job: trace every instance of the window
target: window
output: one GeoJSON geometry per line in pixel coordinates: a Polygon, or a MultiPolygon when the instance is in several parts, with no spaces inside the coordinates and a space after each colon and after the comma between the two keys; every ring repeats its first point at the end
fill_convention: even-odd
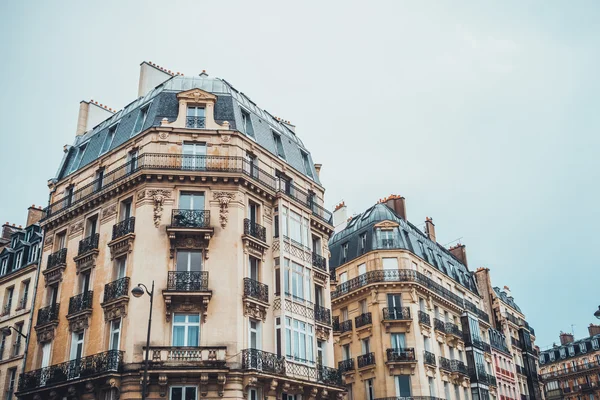
{"type": "Polygon", "coordinates": [[[50,365],[51,351],[51,342],[45,342],[42,344],[41,351],[42,354],[41,359],[41,368],[44,368],[50,365]]]}
{"type": "Polygon", "coordinates": [[[344,272],[340,274],[340,283],[344,283],[347,282],[347,272],[344,272]]]}
{"type": "Polygon", "coordinates": [[[19,307],[21,309],[25,309],[27,304],[29,290],[30,282],[28,279],[27,281],[23,282],[22,285],[21,293],[22,293],[20,302],[19,307]]]}
{"type": "Polygon", "coordinates": [[[183,146],[182,169],[191,170],[204,170],[206,167],[206,143],[184,142],[183,146]]]}
{"type": "Polygon", "coordinates": [[[131,173],[137,170],[138,164],[138,151],[139,150],[135,149],[128,153],[127,157],[128,169],[127,167],[128,173],[131,173]]]}
{"type": "Polygon", "coordinates": [[[31,246],[29,256],[29,263],[32,263],[38,260],[39,252],[39,243],[36,243],[31,246]]]}
{"type": "Polygon", "coordinates": [[[409,398],[412,396],[411,391],[410,375],[395,375],[396,396],[403,398],[409,398]]]}
{"type": "Polygon", "coordinates": [[[200,325],[200,318],[199,314],[181,314],[175,313],[173,320],[173,331],[172,346],[190,346],[195,347],[199,345],[200,325]]]}
{"type": "Polygon", "coordinates": [[[427,257],[423,243],[420,241],[418,241],[419,248],[422,256],[426,261],[430,261],[427,258],[427,257]]]}
{"type": "Polygon", "coordinates": [[[14,348],[13,355],[15,356],[19,355],[21,351],[21,347],[22,337],[20,333],[22,333],[24,324],[25,323],[22,322],[15,324],[15,328],[18,333],[14,336],[14,348]]]}
{"type": "Polygon", "coordinates": [[[170,387],[170,400],[197,400],[197,388],[194,386],[180,386],[176,387],[170,387]]]}
{"type": "Polygon", "coordinates": [[[102,187],[103,186],[104,172],[104,168],[99,168],[101,169],[98,169],[95,176],[95,180],[94,189],[95,191],[99,191],[102,187]]]}
{"type": "Polygon", "coordinates": [[[447,400],[451,400],[449,385],[449,383],[448,382],[444,382],[444,387],[445,399],[447,400]]]}
{"type": "Polygon", "coordinates": [[[2,315],[9,315],[12,307],[13,295],[14,291],[14,287],[11,287],[6,289],[5,298],[5,302],[3,311],[2,315]]]}
{"type": "Polygon", "coordinates": [[[16,374],[16,367],[12,368],[7,371],[7,380],[8,378],[6,393],[6,400],[12,400],[15,386],[16,374]]]}
{"type": "Polygon", "coordinates": [[[585,341],[584,343],[580,343],[579,346],[581,353],[586,353],[587,351],[587,347],[585,341]]]}
{"type": "Polygon", "coordinates": [[[319,340],[317,340],[317,363],[320,365],[327,365],[326,354],[326,349],[325,351],[326,346],[326,342],[319,340]]]}
{"type": "Polygon", "coordinates": [[[78,360],[82,357],[83,353],[84,335],[84,331],[79,332],[73,332],[72,335],[71,341],[70,360],[78,360]]]}
{"type": "Polygon", "coordinates": [[[109,350],[119,350],[120,340],[121,323],[121,319],[117,319],[110,322],[110,335],[109,350]]]}
{"type": "Polygon", "coordinates": [[[186,210],[204,210],[205,205],[205,201],[204,192],[181,192],[179,199],[179,209],[186,210]]]}
{"type": "Polygon", "coordinates": [[[600,346],[599,347],[599,343],[598,339],[592,339],[591,342],[592,347],[594,350],[598,350],[600,346]]]}
{"type": "Polygon", "coordinates": [[[116,280],[123,278],[126,276],[127,259],[127,255],[123,255],[125,256],[120,257],[115,260],[115,276],[116,280]]]}
{"type": "Polygon", "coordinates": [[[306,172],[306,175],[312,178],[313,178],[313,174],[311,165],[309,159],[308,154],[301,152],[303,160],[304,167],[306,172]]]}
{"type": "Polygon", "coordinates": [[[22,261],[23,251],[20,251],[16,253],[16,258],[14,266],[14,270],[20,269],[22,265],[22,261]]]}
{"type": "Polygon", "coordinates": [[[261,322],[251,319],[249,321],[249,347],[253,349],[262,349],[261,340],[261,322]]]}
{"type": "Polygon", "coordinates": [[[365,381],[365,386],[366,400],[373,400],[375,399],[374,392],[373,383],[373,379],[368,379],[366,380],[365,381]]]}
{"type": "Polygon", "coordinates": [[[85,152],[87,145],[87,143],[82,145],[78,148],[72,164],[71,163],[70,173],[74,171],[79,167],[85,152]]]}
{"type": "Polygon", "coordinates": [[[359,236],[360,247],[360,253],[362,254],[366,251],[367,241],[367,235],[368,234],[364,233],[359,236]]]}
{"type": "Polygon", "coordinates": [[[262,400],[262,396],[260,394],[259,388],[249,388],[248,391],[248,395],[247,400],[262,400]]]}
{"type": "Polygon", "coordinates": [[[129,198],[127,199],[122,201],[120,207],[120,213],[119,218],[120,216],[120,221],[124,221],[130,218],[131,217],[132,205],[132,200],[133,199],[129,198]]]}
{"type": "MultiPolygon", "coordinates": [[[[568,347],[568,351],[570,356],[574,356],[575,355],[575,351],[574,346],[572,346],[572,345],[568,347]]],[[[554,352],[550,352],[552,353],[549,353],[551,357],[550,356],[551,361],[554,361],[554,352]]]]}
{"type": "Polygon", "coordinates": [[[147,118],[148,113],[149,105],[147,105],[140,109],[140,110],[137,116],[133,132],[132,131],[132,136],[142,131],[145,122],[147,118]]]}
{"type": "MultiPolygon", "coordinates": [[[[281,137],[278,133],[274,132],[272,132],[274,141],[276,147],[277,155],[283,159],[286,159],[285,154],[283,146],[281,137]]],[[[307,167],[310,169],[310,166],[307,167]]]]}
{"type": "Polygon", "coordinates": [[[107,152],[110,148],[114,139],[117,127],[117,125],[112,125],[114,126],[110,127],[108,131],[102,146],[100,154],[103,154],[107,152]]]}
{"type": "Polygon", "coordinates": [[[74,187],[71,185],[66,188],[65,188],[63,200],[64,202],[64,206],[66,207],[70,206],[73,202],[74,198],[74,187]]]}
{"type": "Polygon", "coordinates": [[[242,129],[244,133],[252,138],[254,138],[254,133],[252,124],[250,116],[250,114],[244,110],[241,110],[242,122],[242,129]]]}
{"type": "Polygon", "coordinates": [[[561,359],[567,358],[566,357],[566,351],[564,347],[561,347],[559,350],[561,359]]]}
{"type": "Polygon", "coordinates": [[[287,317],[286,318],[286,338],[288,342],[286,345],[286,356],[300,362],[309,363],[314,363],[314,330],[313,325],[287,317]]]}
{"type": "Polygon", "coordinates": [[[284,261],[286,270],[286,275],[284,276],[284,280],[289,279],[287,275],[291,275],[291,288],[288,289],[288,283],[284,282],[284,285],[286,289],[286,294],[291,294],[294,299],[303,301],[304,300],[311,301],[312,297],[312,283],[311,270],[299,264],[292,262],[292,267],[290,272],[289,260],[285,259],[284,261]],[[291,292],[287,291],[291,289],[291,292]]]}
{"type": "Polygon", "coordinates": [[[347,360],[351,358],[350,344],[346,344],[342,346],[342,358],[343,360],[347,360]]]}
{"type": "Polygon", "coordinates": [[[176,268],[178,272],[202,271],[202,255],[201,251],[189,251],[179,250],[178,252],[177,250],[176,268]]]}
{"type": "Polygon", "coordinates": [[[186,126],[187,128],[198,129],[205,128],[206,124],[205,123],[205,108],[202,106],[187,106],[186,126]]]}
{"type": "MultiPolygon", "coordinates": [[[[246,157],[245,161],[246,161],[250,176],[256,179],[260,178],[259,177],[259,171],[258,160],[255,154],[249,153],[251,152],[246,152],[246,157]]],[[[243,169],[246,170],[246,168],[243,169]]]]}
{"type": "Polygon", "coordinates": [[[6,257],[2,259],[1,264],[0,274],[3,275],[5,275],[7,272],[8,261],[8,257],[6,257]]]}
{"type": "Polygon", "coordinates": [[[393,248],[395,247],[394,238],[394,231],[392,230],[379,230],[380,239],[381,239],[380,243],[380,247],[385,249],[386,248],[393,248]]]}
{"type": "Polygon", "coordinates": [[[368,338],[366,338],[361,340],[361,344],[362,352],[363,354],[367,354],[371,352],[370,349],[370,339],[368,338]]]}
{"type": "Polygon", "coordinates": [[[432,377],[428,377],[428,382],[430,397],[436,397],[436,392],[435,381],[432,377]]]}
{"type": "Polygon", "coordinates": [[[347,262],[348,254],[348,244],[347,242],[343,244],[342,243],[341,254],[341,264],[342,264],[347,262]]]}

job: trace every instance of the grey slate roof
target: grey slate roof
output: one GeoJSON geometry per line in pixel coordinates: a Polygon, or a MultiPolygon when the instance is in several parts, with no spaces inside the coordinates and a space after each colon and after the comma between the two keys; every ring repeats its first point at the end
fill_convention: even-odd
{"type": "Polygon", "coordinates": [[[514,301],[515,300],[511,297],[509,298],[506,293],[501,290],[501,289],[497,287],[493,287],[494,290],[497,295],[503,302],[507,304],[514,309],[522,313],[521,309],[519,307],[514,301]]]}
{"type": "Polygon", "coordinates": [[[82,168],[98,158],[110,128],[116,125],[116,133],[109,151],[117,147],[131,138],[137,117],[143,108],[148,106],[148,113],[142,132],[152,126],[159,126],[163,118],[167,118],[170,123],[176,119],[178,111],[177,93],[197,88],[207,91],[217,96],[215,107],[215,120],[219,123],[228,120],[231,128],[242,132],[242,108],[250,115],[256,142],[277,157],[276,145],[273,136],[273,130],[281,136],[286,162],[295,169],[320,184],[309,152],[299,138],[284,124],[280,122],[265,110],[261,109],[245,95],[223,79],[215,78],[203,74],[195,77],[181,76],[174,76],[145,95],[137,99],[83,135],[78,137],[65,156],[55,179],[59,180],[82,168]],[[73,165],[78,151],[85,144],[85,151],[78,166],[73,165]],[[302,153],[307,155],[311,171],[310,175],[306,174],[302,153]]]}
{"type": "Polygon", "coordinates": [[[539,357],[539,364],[549,364],[561,361],[565,359],[576,357],[600,349],[600,334],[599,334],[574,341],[565,345],[555,346],[553,348],[541,351],[539,357]],[[564,349],[564,357],[561,358],[560,349],[564,349]],[[554,360],[550,360],[550,355],[552,352],[554,356],[554,360]],[[573,354],[568,351],[571,346],[573,350],[573,354]]]}
{"type": "Polygon", "coordinates": [[[426,261],[470,291],[479,294],[474,279],[468,268],[457,259],[446,249],[437,243],[432,241],[414,225],[400,217],[384,203],[378,203],[364,212],[352,218],[344,229],[334,234],[329,241],[329,246],[331,254],[330,263],[330,268],[334,269],[341,265],[341,250],[343,244],[348,243],[347,262],[360,256],[360,237],[366,233],[366,252],[379,248],[373,225],[386,220],[397,222],[400,226],[396,229],[393,248],[406,249],[426,261]],[[434,259],[429,261],[429,248],[434,254],[434,259]],[[421,250],[419,242],[423,244],[424,254],[421,250]]]}

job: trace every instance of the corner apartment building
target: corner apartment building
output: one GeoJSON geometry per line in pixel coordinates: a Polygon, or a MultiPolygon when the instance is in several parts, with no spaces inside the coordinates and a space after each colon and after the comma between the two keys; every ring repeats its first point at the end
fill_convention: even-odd
{"type": "MultiPolygon", "coordinates": [[[[330,240],[332,279],[332,301],[336,341],[335,352],[351,400],[393,399],[424,396],[452,400],[482,400],[495,399],[497,392],[488,333],[490,321],[474,279],[468,269],[465,246],[458,245],[448,250],[436,242],[435,226],[430,218],[425,221],[425,234],[407,220],[405,198],[393,195],[379,202],[340,226],[330,240]]],[[[335,211],[335,221],[346,221],[346,205],[341,203],[335,211]]]]}
{"type": "Polygon", "coordinates": [[[141,64],[138,98],[118,112],[94,101],[81,103],[75,143],[67,147],[57,176],[49,182],[51,201],[41,225],[46,233],[34,318],[34,328],[25,372],[20,379],[19,394],[22,399],[140,399],[144,353],[149,350],[148,399],[195,400],[200,398],[314,400],[339,398],[343,392],[340,373],[334,367],[327,243],[333,229],[330,212],[323,208],[324,189],[319,179],[319,168],[289,122],[272,116],[226,81],[203,74],[188,77],[146,62],[141,64]],[[148,293],[154,287],[150,348],[146,348],[149,301],[148,293]],[[138,299],[129,294],[140,283],[149,291],[138,299]]]}
{"type": "Polygon", "coordinates": [[[542,384],[539,378],[538,351],[535,345],[535,330],[527,321],[523,312],[516,302],[507,285],[502,289],[492,285],[490,270],[486,268],[479,268],[475,273],[476,282],[483,297],[487,309],[491,310],[491,323],[490,336],[498,385],[499,395],[507,399],[538,400],[543,399],[542,384]]]}
{"type": "Polygon", "coordinates": [[[0,299],[1,303],[0,322],[0,398],[8,400],[16,398],[14,394],[17,388],[18,377],[22,370],[31,318],[31,313],[35,291],[39,257],[41,252],[42,234],[39,223],[43,213],[40,207],[33,206],[28,209],[27,223],[25,227],[7,224],[2,225],[2,246],[0,250],[0,299]]]}
{"type": "Polygon", "coordinates": [[[560,333],[560,345],[555,345],[551,348],[540,352],[539,361],[546,399],[551,400],[597,400],[600,396],[600,325],[589,324],[589,336],[575,341],[571,333],[560,333]]]}

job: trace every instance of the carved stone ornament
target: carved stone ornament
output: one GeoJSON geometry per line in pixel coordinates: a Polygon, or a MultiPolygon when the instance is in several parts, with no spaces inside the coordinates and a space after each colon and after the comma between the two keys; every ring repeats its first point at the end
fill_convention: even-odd
{"type": "Polygon", "coordinates": [[[87,311],[89,312],[82,313],[72,317],[67,317],[69,321],[69,328],[71,332],[80,332],[89,327],[89,317],[91,312],[87,311]]]}
{"type": "Polygon", "coordinates": [[[227,143],[230,142],[231,138],[231,135],[229,134],[221,134],[220,136],[221,140],[223,143],[227,143]]]}
{"type": "Polygon", "coordinates": [[[200,375],[200,393],[201,397],[206,397],[208,393],[208,382],[209,378],[208,374],[203,373],[203,374],[200,375]]]}
{"type": "Polygon", "coordinates": [[[218,388],[218,393],[219,397],[223,397],[224,393],[224,387],[227,379],[226,374],[218,374],[217,378],[218,388]]]}
{"type": "Polygon", "coordinates": [[[220,205],[220,223],[222,228],[226,227],[228,220],[228,206],[231,201],[235,199],[237,193],[231,192],[214,192],[213,195],[214,200],[218,200],[220,205]]]}
{"type": "Polygon", "coordinates": [[[166,374],[160,374],[158,377],[159,393],[161,397],[166,397],[167,391],[167,385],[168,379],[166,374]]]}
{"type": "Polygon", "coordinates": [[[317,339],[324,341],[328,341],[330,336],[330,329],[322,326],[320,325],[316,325],[316,333],[317,339]]]}
{"type": "Polygon", "coordinates": [[[37,340],[39,344],[40,343],[48,342],[53,340],[55,336],[55,329],[57,324],[56,323],[52,324],[47,324],[43,326],[38,328],[37,326],[35,327],[37,340]]]}
{"type": "Polygon", "coordinates": [[[81,220],[74,223],[70,226],[70,235],[74,235],[82,231],[83,231],[83,227],[84,223],[83,220],[81,220]]]}
{"type": "Polygon", "coordinates": [[[204,258],[208,260],[208,249],[206,241],[202,238],[197,236],[189,235],[179,236],[171,240],[170,258],[173,258],[176,250],[179,249],[185,249],[202,250],[204,253],[204,258]]]}
{"type": "Polygon", "coordinates": [[[244,316],[247,316],[251,318],[259,320],[266,321],[267,312],[266,307],[257,304],[250,301],[244,301],[244,316]]]}
{"type": "Polygon", "coordinates": [[[109,205],[102,210],[102,219],[106,219],[116,215],[117,211],[117,205],[116,203],[114,204],[109,205]]]}
{"type": "Polygon", "coordinates": [[[51,247],[53,244],[54,240],[52,235],[48,235],[45,239],[44,243],[44,247],[51,247]]]}
{"type": "Polygon", "coordinates": [[[114,302],[107,305],[103,304],[105,320],[107,322],[114,320],[120,319],[127,316],[127,308],[128,298],[122,299],[127,301],[114,302]]]}
{"type": "Polygon", "coordinates": [[[374,225],[375,228],[379,228],[383,230],[391,230],[399,226],[399,224],[398,223],[393,221],[385,220],[374,225]]]}
{"type": "Polygon", "coordinates": [[[93,382],[91,381],[89,381],[85,383],[85,385],[84,389],[86,393],[90,393],[94,392],[95,388],[95,386],[93,382]]]}
{"type": "Polygon", "coordinates": [[[167,190],[157,189],[147,190],[147,195],[153,199],[154,205],[154,223],[157,228],[160,226],[162,217],[164,200],[171,197],[171,191],[167,190]]]}
{"type": "Polygon", "coordinates": [[[161,140],[167,140],[169,136],[169,132],[163,131],[162,131],[158,133],[158,138],[161,140]]]}

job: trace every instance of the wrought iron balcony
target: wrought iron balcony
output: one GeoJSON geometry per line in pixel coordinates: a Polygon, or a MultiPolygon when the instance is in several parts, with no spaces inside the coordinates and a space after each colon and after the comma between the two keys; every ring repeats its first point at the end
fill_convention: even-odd
{"type": "Polygon", "coordinates": [[[341,372],[337,369],[319,365],[318,364],[317,368],[319,375],[318,380],[325,384],[342,386],[342,379],[341,372]]]}
{"type": "MultiPolygon", "coordinates": [[[[587,364],[573,365],[568,365],[567,368],[561,368],[555,371],[547,373],[541,375],[543,381],[554,377],[560,377],[582,372],[589,371],[597,370],[600,375],[600,363],[596,361],[593,362],[588,362],[587,364]]],[[[523,367],[517,365],[517,372],[526,375],[526,373],[523,367]]]]}
{"type": "Polygon", "coordinates": [[[344,360],[338,362],[338,370],[342,373],[353,371],[355,368],[354,364],[354,360],[355,359],[352,358],[344,360]]]}
{"type": "Polygon", "coordinates": [[[135,217],[130,217],[114,225],[112,229],[112,240],[114,240],[124,236],[130,233],[133,233],[135,228],[135,217]]]}
{"type": "Polygon", "coordinates": [[[383,320],[411,320],[410,307],[387,307],[383,309],[383,320]]]}
{"type": "Polygon", "coordinates": [[[452,335],[461,339],[463,338],[463,334],[459,327],[455,324],[451,322],[446,322],[445,325],[445,332],[448,334],[452,335]]]}
{"type": "Polygon", "coordinates": [[[430,315],[425,312],[419,310],[418,312],[418,316],[419,322],[425,325],[430,326],[431,326],[431,320],[430,315]]]}
{"type": "Polygon", "coordinates": [[[331,311],[328,309],[319,305],[315,304],[314,311],[315,321],[319,322],[326,325],[331,325],[331,311]]]}
{"type": "Polygon", "coordinates": [[[375,364],[375,356],[373,352],[362,355],[357,356],[357,364],[359,369],[362,368],[375,364]]]}
{"type": "Polygon", "coordinates": [[[26,392],[31,391],[42,387],[51,387],[71,380],[91,378],[109,372],[121,372],[123,352],[116,350],[111,350],[106,352],[96,354],[72,360],[66,362],[27,372],[22,373],[19,382],[19,392],[26,392]]]}
{"type": "Polygon", "coordinates": [[[210,210],[200,210],[178,209],[172,210],[171,227],[182,228],[210,228],[210,210]]]}
{"type": "Polygon", "coordinates": [[[266,242],[266,228],[255,222],[253,222],[249,219],[247,217],[244,221],[244,234],[251,236],[264,242],[266,242]]]}
{"type": "Polygon", "coordinates": [[[339,325],[339,331],[341,334],[352,331],[352,320],[345,320],[347,321],[340,322],[339,325]]]}
{"type": "Polygon", "coordinates": [[[519,347],[517,348],[521,349],[522,345],[519,339],[517,339],[513,337],[511,337],[511,344],[514,346],[519,347]]]}
{"type": "Polygon", "coordinates": [[[258,281],[254,280],[250,278],[244,278],[244,296],[256,299],[263,302],[268,303],[269,301],[269,296],[268,285],[262,283],[258,281]]]}
{"type": "Polygon", "coordinates": [[[46,269],[51,269],[58,266],[67,264],[66,263],[67,250],[68,249],[64,248],[48,256],[48,259],[46,269]]]}
{"type": "Polygon", "coordinates": [[[464,337],[465,345],[468,346],[472,346],[476,347],[485,352],[490,353],[491,353],[491,347],[489,344],[478,338],[473,338],[468,335],[468,334],[464,333],[464,337]]]}
{"type": "Polygon", "coordinates": [[[437,318],[434,318],[434,329],[445,333],[445,322],[437,318]]]}
{"type": "Polygon", "coordinates": [[[464,375],[468,375],[467,367],[466,366],[462,361],[458,360],[451,360],[450,363],[450,367],[452,372],[458,373],[464,375]]]}
{"type": "Polygon", "coordinates": [[[436,366],[436,361],[435,354],[425,350],[424,353],[424,363],[428,365],[435,366],[436,366]]]}
{"type": "Polygon", "coordinates": [[[313,251],[312,254],[312,265],[317,268],[324,271],[327,271],[326,258],[318,254],[313,251]]]}
{"type": "Polygon", "coordinates": [[[372,313],[368,312],[355,317],[355,325],[357,329],[364,326],[371,324],[372,324],[372,313]]]}
{"type": "Polygon", "coordinates": [[[39,326],[58,321],[60,303],[56,303],[56,304],[45,307],[38,310],[37,321],[37,326],[39,326]]]}
{"type": "Polygon", "coordinates": [[[68,314],[71,315],[84,311],[92,309],[93,291],[88,291],[77,295],[70,298],[69,303],[68,314]]]}
{"type": "Polygon", "coordinates": [[[484,369],[477,369],[477,374],[475,368],[469,366],[468,372],[470,379],[472,383],[476,382],[488,385],[496,386],[496,378],[492,375],[486,373],[484,369]]]}
{"type": "Polygon", "coordinates": [[[79,242],[78,251],[78,255],[81,255],[86,253],[90,251],[98,249],[99,239],[99,235],[97,232],[96,234],[88,236],[88,237],[83,239],[79,242]]]}
{"type": "Polygon", "coordinates": [[[451,371],[451,361],[448,359],[444,357],[440,356],[439,359],[439,368],[447,371],[451,371]]]}
{"type": "Polygon", "coordinates": [[[339,316],[333,316],[332,319],[332,328],[333,332],[338,333],[340,332],[340,327],[339,316]]]}
{"type": "Polygon", "coordinates": [[[129,289],[130,277],[124,277],[117,280],[106,284],[104,291],[104,298],[103,302],[105,303],[116,299],[120,297],[127,296],[129,295],[129,289]]]}
{"type": "Polygon", "coordinates": [[[286,375],[286,365],[285,358],[272,353],[267,352],[255,349],[246,349],[242,351],[242,368],[246,370],[257,370],[263,372],[267,372],[282,375],[286,375]]]}
{"type": "Polygon", "coordinates": [[[199,116],[187,116],[186,119],[186,128],[196,129],[200,129],[205,128],[205,117],[199,116]]]}
{"type": "Polygon", "coordinates": [[[208,291],[208,271],[168,271],[167,291],[197,292],[204,291],[208,291]]]}
{"type": "Polygon", "coordinates": [[[414,348],[388,348],[386,350],[387,362],[395,363],[408,362],[412,362],[416,361],[415,356],[414,348]]]}

